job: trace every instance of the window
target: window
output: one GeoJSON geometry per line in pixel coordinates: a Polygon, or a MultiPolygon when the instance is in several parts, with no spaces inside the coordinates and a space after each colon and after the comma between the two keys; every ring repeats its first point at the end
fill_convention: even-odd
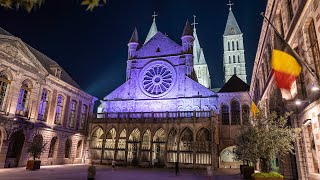
{"type": "Polygon", "coordinates": [[[28,106],[30,93],[31,89],[29,84],[25,81],[24,81],[21,86],[16,109],[16,114],[24,116],[27,116],[28,114],[27,109],[28,111],[28,106]]]}
{"type": "Polygon", "coordinates": [[[234,67],[234,72],[235,76],[237,73],[237,69],[238,68],[234,67]]]}
{"type": "Polygon", "coordinates": [[[237,50],[239,50],[239,41],[236,41],[237,50]]]}
{"type": "Polygon", "coordinates": [[[221,107],[222,119],[222,125],[229,125],[229,110],[228,106],[224,105],[221,107]]]}
{"type": "Polygon", "coordinates": [[[233,40],[232,42],[232,49],[234,52],[235,49],[235,45],[233,40]]]}
{"type": "Polygon", "coordinates": [[[57,102],[56,107],[55,118],[54,123],[58,125],[61,125],[62,123],[63,114],[64,98],[63,96],[59,94],[57,97],[57,102]]]}
{"type": "Polygon", "coordinates": [[[86,105],[82,105],[81,116],[80,121],[81,119],[80,125],[80,129],[84,129],[85,127],[85,123],[87,119],[87,115],[88,107],[86,105]]]}
{"type": "Polygon", "coordinates": [[[10,82],[7,76],[1,73],[0,74],[0,111],[5,111],[5,107],[7,100],[7,94],[9,87],[10,82]]]}
{"type": "Polygon", "coordinates": [[[239,125],[240,123],[240,105],[238,101],[232,101],[231,106],[231,125],[239,125]]]}
{"type": "Polygon", "coordinates": [[[315,26],[313,21],[312,20],[308,28],[308,32],[310,41],[310,46],[312,51],[312,55],[314,63],[314,65],[317,77],[320,78],[320,54],[319,47],[317,41],[317,36],[315,26]]]}
{"type": "Polygon", "coordinates": [[[65,158],[66,158],[70,159],[71,157],[71,151],[72,143],[70,139],[67,139],[65,143],[65,158]]]}
{"type": "Polygon", "coordinates": [[[248,125],[249,123],[249,118],[250,114],[249,107],[248,105],[243,105],[242,108],[242,124],[244,125],[248,125]]]}
{"type": "Polygon", "coordinates": [[[238,55],[238,63],[240,63],[240,55],[238,55]]]}
{"type": "Polygon", "coordinates": [[[76,110],[77,102],[74,100],[72,100],[70,106],[69,122],[69,127],[74,128],[75,126],[76,114],[76,110]]]}
{"type": "Polygon", "coordinates": [[[228,40],[228,51],[230,51],[230,42],[228,40]]]}
{"type": "Polygon", "coordinates": [[[48,158],[53,158],[55,153],[55,151],[57,147],[57,137],[53,137],[51,141],[49,151],[48,158]]]}
{"type": "Polygon", "coordinates": [[[80,158],[81,156],[82,142],[82,140],[80,140],[77,145],[77,147],[76,158],[80,158]]]}
{"type": "Polygon", "coordinates": [[[231,65],[231,56],[229,56],[229,62],[231,65]]]}
{"type": "Polygon", "coordinates": [[[233,63],[236,63],[236,59],[234,54],[233,57],[233,63]]]}
{"type": "MultiPolygon", "coordinates": [[[[287,0],[287,5],[288,11],[289,21],[291,21],[293,17],[293,11],[292,4],[292,0],[287,0]]],[[[290,24],[290,22],[287,23],[290,24]]]]}
{"type": "Polygon", "coordinates": [[[38,120],[46,120],[48,112],[48,110],[49,104],[48,106],[49,100],[49,91],[47,89],[43,88],[42,94],[41,96],[39,108],[38,113],[38,120]]]}
{"type": "Polygon", "coordinates": [[[62,73],[61,69],[57,68],[55,72],[55,76],[59,78],[61,78],[61,73],[62,73]]]}

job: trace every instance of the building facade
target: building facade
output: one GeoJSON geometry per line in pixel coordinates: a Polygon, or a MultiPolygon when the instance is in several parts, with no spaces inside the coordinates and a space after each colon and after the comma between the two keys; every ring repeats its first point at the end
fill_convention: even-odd
{"type": "Polygon", "coordinates": [[[281,115],[286,111],[292,111],[293,113],[288,121],[291,126],[301,128],[301,138],[295,142],[295,155],[290,155],[279,162],[280,172],[288,179],[320,179],[319,169],[320,165],[320,95],[319,88],[320,66],[320,53],[319,49],[320,43],[320,2],[317,0],[268,0],[265,15],[294,50],[301,58],[302,64],[302,72],[293,85],[290,91],[278,90],[275,85],[271,69],[271,63],[272,50],[274,46],[274,31],[270,24],[268,24],[266,20],[263,24],[256,56],[254,66],[250,89],[250,93],[254,100],[260,107],[264,107],[264,112],[267,113],[274,111],[281,115]]]}
{"type": "MultiPolygon", "coordinates": [[[[139,42],[138,31],[135,29],[128,44],[127,81],[105,97],[101,102],[97,116],[90,124],[90,132],[89,139],[91,159],[99,163],[108,164],[115,158],[117,164],[147,166],[173,167],[175,162],[179,161],[180,167],[199,168],[210,165],[214,167],[238,168],[241,162],[235,161],[233,153],[235,146],[234,140],[241,125],[249,122],[249,113],[250,99],[248,94],[249,86],[234,74],[219,92],[215,92],[202,85],[198,80],[194,63],[195,55],[194,47],[195,33],[188,21],[183,31],[180,45],[159,31],[155,34],[142,46],[139,42]]],[[[156,26],[154,21],[151,29],[156,26]]]]}
{"type": "Polygon", "coordinates": [[[84,92],[58,64],[40,52],[25,43],[19,38],[14,36],[0,28],[0,168],[25,166],[30,157],[27,152],[28,146],[34,139],[41,140],[45,145],[45,151],[39,158],[42,165],[80,163],[84,161],[86,153],[86,136],[89,115],[93,109],[93,102],[97,99],[92,96],[84,92]]]}
{"type": "Polygon", "coordinates": [[[243,34],[240,29],[238,24],[232,11],[231,4],[228,5],[230,5],[228,18],[227,22],[223,36],[223,40],[224,58],[223,65],[225,77],[225,84],[235,73],[243,82],[247,83],[246,67],[245,64],[246,63],[245,58],[245,54],[243,38],[243,34]]]}

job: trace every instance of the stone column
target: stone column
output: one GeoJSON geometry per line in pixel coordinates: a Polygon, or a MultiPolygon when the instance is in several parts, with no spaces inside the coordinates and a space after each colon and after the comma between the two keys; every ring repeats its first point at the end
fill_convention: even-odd
{"type": "Polygon", "coordinates": [[[104,134],[102,143],[101,156],[100,163],[101,165],[104,158],[105,147],[107,134],[107,124],[106,127],[104,129],[104,134]]]}
{"type": "Polygon", "coordinates": [[[126,137],[125,152],[125,157],[126,165],[128,165],[128,144],[129,136],[128,132],[130,132],[129,129],[126,128],[127,132],[126,133],[126,137]]]}
{"type": "Polygon", "coordinates": [[[117,128],[117,129],[116,133],[117,131],[116,136],[115,142],[114,153],[114,158],[116,161],[118,151],[118,147],[119,137],[121,132],[119,132],[120,128],[119,130],[119,122],[117,128]]]}
{"type": "Polygon", "coordinates": [[[4,168],[5,164],[6,157],[8,149],[9,144],[9,140],[4,140],[3,139],[2,144],[0,151],[0,168],[4,168]]]}

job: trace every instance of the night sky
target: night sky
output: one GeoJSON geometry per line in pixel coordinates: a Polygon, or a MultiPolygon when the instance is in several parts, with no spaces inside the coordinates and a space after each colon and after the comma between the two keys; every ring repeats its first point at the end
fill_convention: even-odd
{"type": "MultiPolygon", "coordinates": [[[[157,21],[158,30],[166,34],[175,41],[181,44],[180,38],[187,18],[192,21],[195,13],[198,22],[197,31],[200,43],[203,49],[209,68],[213,88],[222,87],[224,78],[223,69],[223,42],[222,38],[228,14],[227,0],[108,0],[108,5],[96,9],[92,12],[88,11],[76,0],[46,0],[42,7],[30,13],[20,11],[0,9],[0,26],[59,63],[76,82],[87,92],[101,99],[120,85],[125,82],[125,75],[127,55],[127,44],[135,27],[137,27],[141,44],[143,43],[152,23],[152,15],[155,10],[159,15],[157,21]]],[[[267,0],[234,0],[233,12],[244,35],[245,50],[246,55],[247,81],[251,81],[251,75],[262,23],[260,13],[265,10],[267,0]]]]}

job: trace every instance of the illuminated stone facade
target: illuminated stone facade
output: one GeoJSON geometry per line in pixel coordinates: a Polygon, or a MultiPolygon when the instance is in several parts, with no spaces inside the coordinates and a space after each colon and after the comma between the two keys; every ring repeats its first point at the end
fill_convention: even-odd
{"type": "Polygon", "coordinates": [[[264,112],[268,113],[274,111],[281,114],[285,111],[293,111],[294,113],[290,118],[289,123],[294,127],[302,128],[301,139],[295,142],[295,155],[291,155],[279,162],[280,166],[280,172],[288,179],[320,179],[319,169],[320,165],[320,99],[319,101],[320,94],[318,90],[320,73],[320,53],[319,49],[320,43],[320,2],[317,0],[268,0],[265,16],[275,25],[278,32],[287,40],[289,44],[302,58],[302,60],[311,68],[315,75],[313,77],[304,65],[303,70],[290,92],[281,92],[275,86],[270,64],[271,54],[274,45],[273,40],[274,32],[271,27],[265,21],[263,24],[261,35],[254,65],[253,73],[251,82],[250,93],[254,100],[261,107],[266,107],[264,112]],[[295,103],[298,99],[301,101],[300,105],[295,103]]]}
{"type": "MultiPolygon", "coordinates": [[[[235,168],[239,167],[240,162],[234,161],[232,153],[235,138],[241,125],[249,122],[249,111],[250,99],[248,93],[249,87],[236,76],[217,93],[200,84],[196,76],[194,66],[194,33],[188,21],[181,36],[181,45],[175,42],[165,35],[158,31],[143,46],[139,43],[138,32],[136,28],[128,44],[127,81],[105,97],[101,102],[97,116],[90,125],[90,149],[91,159],[99,163],[108,164],[115,158],[117,164],[147,166],[161,166],[172,167],[176,161],[180,162],[180,167],[199,168],[211,165],[216,168],[220,167],[235,168]],[[245,87],[239,91],[238,87],[245,87]]],[[[152,26],[156,26],[154,21],[152,26]]]]}
{"type": "Polygon", "coordinates": [[[36,138],[40,139],[47,144],[44,153],[40,155],[41,165],[62,164],[79,163],[83,162],[85,158],[87,122],[89,114],[93,109],[93,103],[96,99],[83,91],[79,87],[57,63],[25,43],[20,39],[0,28],[0,168],[24,166],[31,157],[27,154],[28,144],[36,138]]]}

